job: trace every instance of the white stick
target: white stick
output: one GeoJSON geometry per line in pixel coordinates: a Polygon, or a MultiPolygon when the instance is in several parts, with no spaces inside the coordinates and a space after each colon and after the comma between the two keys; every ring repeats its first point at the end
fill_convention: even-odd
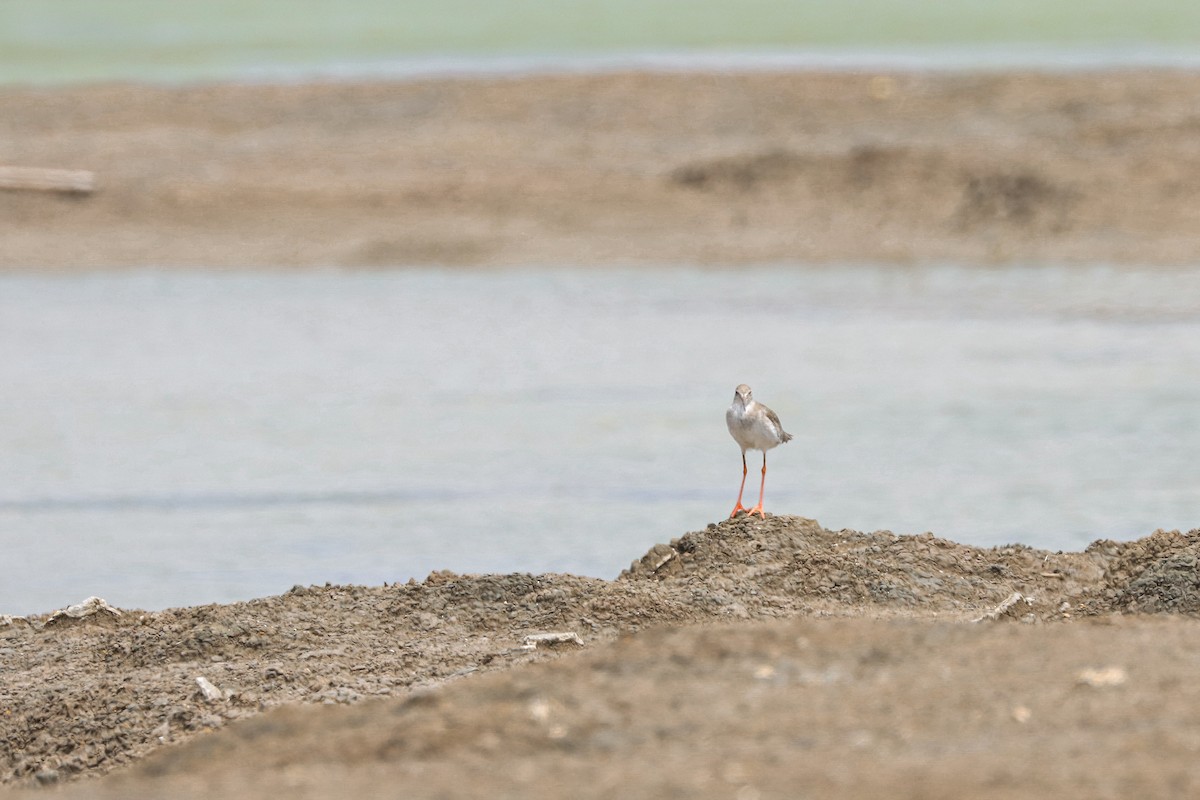
{"type": "Polygon", "coordinates": [[[1018,592],[1013,592],[992,610],[972,620],[972,622],[993,621],[998,619],[1010,609],[1014,605],[1024,599],[1022,595],[1018,592]]]}
{"type": "Polygon", "coordinates": [[[550,633],[534,634],[524,637],[524,647],[528,649],[534,649],[540,644],[556,644],[570,642],[582,646],[583,642],[575,632],[559,632],[557,633],[550,633]]]}

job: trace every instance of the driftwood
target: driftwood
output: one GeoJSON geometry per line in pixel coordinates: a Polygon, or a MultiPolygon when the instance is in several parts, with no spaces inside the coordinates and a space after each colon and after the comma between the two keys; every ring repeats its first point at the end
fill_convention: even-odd
{"type": "Polygon", "coordinates": [[[1028,602],[1029,598],[1024,597],[1020,592],[1013,592],[993,609],[976,618],[972,619],[971,622],[976,623],[987,621],[994,621],[999,619],[1005,615],[1014,606],[1023,600],[1028,602]]]}
{"type": "Polygon", "coordinates": [[[92,171],[26,167],[0,166],[0,190],[53,192],[72,194],[91,194],[95,189],[95,175],[92,171]]]}
{"type": "Polygon", "coordinates": [[[554,632],[552,633],[541,633],[528,635],[524,637],[523,644],[521,649],[528,650],[534,650],[540,645],[552,645],[564,643],[572,643],[583,647],[583,642],[575,632],[554,632]]]}

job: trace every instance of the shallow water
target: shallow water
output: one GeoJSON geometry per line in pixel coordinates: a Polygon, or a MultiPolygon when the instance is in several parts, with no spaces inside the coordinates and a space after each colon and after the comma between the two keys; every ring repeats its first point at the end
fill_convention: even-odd
{"type": "Polygon", "coordinates": [[[1200,41],[1200,5],[1172,0],[1071,0],[1049,3],[1033,0],[959,0],[950,4],[915,0],[857,0],[851,4],[767,0],[576,0],[569,2],[454,0],[432,3],[409,0],[357,0],[352,7],[335,0],[209,0],[203,3],[163,3],[156,0],[0,0],[0,83],[47,83],[108,80],[181,81],[263,78],[276,80],[325,75],[399,75],[425,72],[515,70],[677,63],[700,68],[713,57],[727,66],[754,62],[828,65],[873,63],[926,66],[1154,64],[1197,65],[1196,46],[1200,41]]]}
{"type": "Polygon", "coordinates": [[[979,545],[1019,542],[1055,549],[1200,525],[1200,271],[1087,268],[778,268],[748,270],[340,271],[290,273],[143,272],[0,276],[0,520],[7,568],[0,586],[0,614],[43,611],[96,594],[119,606],[152,608],[276,594],[297,583],[403,581],[432,571],[568,571],[610,578],[651,545],[723,517],[734,504],[741,460],[722,418],[736,384],[747,381],[796,437],[768,455],[767,510],[814,517],[828,527],[935,534],[979,545]]]}

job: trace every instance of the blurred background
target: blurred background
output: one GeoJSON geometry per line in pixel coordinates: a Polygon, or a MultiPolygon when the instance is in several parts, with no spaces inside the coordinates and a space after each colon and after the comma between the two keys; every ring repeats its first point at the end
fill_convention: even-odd
{"type": "Polygon", "coordinates": [[[931,64],[975,64],[1195,62],[1200,25],[1200,7],[1171,0],[1073,0],[1066,2],[963,0],[951,4],[909,0],[856,0],[841,3],[704,0],[573,0],[567,3],[515,0],[497,3],[457,0],[439,3],[313,0],[221,0],[194,6],[139,0],[57,0],[45,3],[5,0],[0,3],[0,81],[33,83],[109,80],[164,81],[292,78],[319,75],[381,75],[478,69],[489,62],[493,68],[617,65],[655,56],[682,65],[700,57],[849,65],[892,60],[931,64]]]}
{"type": "Polygon", "coordinates": [[[402,582],[440,568],[463,572],[564,571],[610,578],[652,546],[726,517],[735,500],[741,460],[722,418],[739,382],[776,410],[796,440],[768,454],[767,511],[815,518],[827,527],[934,534],[982,546],[1015,542],[1057,550],[1200,524],[1200,247],[1198,8],[1176,2],[693,2],[447,3],[219,2],[185,5],[132,0],[0,1],[0,277],[0,529],[9,570],[0,586],[0,614],[46,611],[96,594],[121,607],[157,608],[278,594],[294,584],[402,582]],[[87,173],[87,183],[56,189],[56,169],[87,173]]]}

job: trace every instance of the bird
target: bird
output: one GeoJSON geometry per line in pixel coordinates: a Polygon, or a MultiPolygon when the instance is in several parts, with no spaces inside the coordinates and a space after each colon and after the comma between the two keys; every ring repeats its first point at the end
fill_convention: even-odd
{"type": "Polygon", "coordinates": [[[766,406],[753,399],[751,387],[743,383],[736,388],[732,404],[726,413],[726,421],[730,433],[742,450],[743,476],[736,505],[730,515],[732,520],[741,510],[750,515],[758,514],[764,520],[763,500],[766,472],[766,451],[790,440],[794,437],[784,430],[776,413],[766,406]],[[742,500],[747,473],[746,450],[761,450],[763,454],[762,479],[758,504],[753,509],[746,509],[742,504],[742,500]]]}

